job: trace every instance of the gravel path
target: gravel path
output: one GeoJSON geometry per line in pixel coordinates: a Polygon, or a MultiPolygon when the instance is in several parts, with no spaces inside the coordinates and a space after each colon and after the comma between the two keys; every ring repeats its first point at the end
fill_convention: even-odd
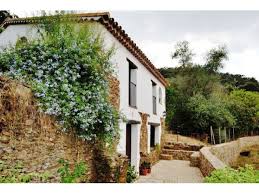
{"type": "Polygon", "coordinates": [[[146,176],[140,176],[136,183],[202,183],[203,181],[203,177],[198,167],[190,167],[189,165],[190,161],[176,160],[160,160],[159,162],[152,167],[152,173],[146,176]]]}

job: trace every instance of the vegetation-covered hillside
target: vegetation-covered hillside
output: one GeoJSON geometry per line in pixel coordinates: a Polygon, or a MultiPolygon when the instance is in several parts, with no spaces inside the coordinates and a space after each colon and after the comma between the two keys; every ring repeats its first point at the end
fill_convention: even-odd
{"type": "Polygon", "coordinates": [[[209,51],[206,56],[206,60],[204,64],[194,64],[192,59],[194,54],[189,47],[189,42],[184,41],[177,44],[174,52],[172,58],[178,60],[179,66],[174,68],[163,68],[159,70],[167,79],[170,84],[166,91],[167,111],[167,117],[166,121],[171,130],[177,131],[185,135],[190,135],[191,133],[210,134],[210,128],[216,129],[221,128],[231,129],[235,128],[236,137],[240,135],[246,135],[252,133],[258,132],[259,126],[259,82],[253,78],[246,78],[244,76],[218,72],[223,68],[225,62],[228,58],[228,53],[226,47],[220,46],[209,51]]]}

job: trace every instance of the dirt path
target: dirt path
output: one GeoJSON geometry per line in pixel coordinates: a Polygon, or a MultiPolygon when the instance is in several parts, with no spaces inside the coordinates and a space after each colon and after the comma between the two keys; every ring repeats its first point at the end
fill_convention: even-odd
{"type": "Polygon", "coordinates": [[[140,176],[136,183],[202,183],[203,181],[203,177],[199,169],[199,168],[189,166],[190,161],[176,160],[160,160],[159,162],[152,167],[152,173],[146,176],[140,176]]]}
{"type": "Polygon", "coordinates": [[[189,144],[194,145],[202,145],[204,146],[209,145],[205,143],[193,138],[185,136],[173,134],[165,134],[164,138],[165,142],[176,142],[189,144]]]}

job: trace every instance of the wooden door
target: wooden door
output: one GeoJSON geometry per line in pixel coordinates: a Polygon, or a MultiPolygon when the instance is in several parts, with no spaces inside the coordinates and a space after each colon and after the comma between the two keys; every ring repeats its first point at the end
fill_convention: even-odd
{"type": "Polygon", "coordinates": [[[155,147],[155,126],[151,125],[150,128],[150,147],[155,147]]]}
{"type": "Polygon", "coordinates": [[[129,161],[131,161],[131,124],[127,124],[126,127],[126,154],[128,157],[129,161]]]}

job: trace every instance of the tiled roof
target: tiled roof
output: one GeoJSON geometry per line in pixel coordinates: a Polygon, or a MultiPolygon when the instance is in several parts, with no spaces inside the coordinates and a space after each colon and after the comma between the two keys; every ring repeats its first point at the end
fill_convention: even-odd
{"type": "MultiPolygon", "coordinates": [[[[97,13],[93,13],[75,14],[71,15],[71,19],[72,18],[79,22],[88,21],[96,21],[104,25],[107,30],[123,45],[145,66],[165,87],[167,83],[165,79],[160,73],[146,56],[136,44],[128,35],[116,21],[111,17],[110,16],[109,12],[99,12],[97,13]]],[[[32,17],[28,18],[21,18],[9,19],[5,21],[2,25],[5,29],[8,25],[23,24],[39,23],[41,18],[39,17],[32,17]]]]}

